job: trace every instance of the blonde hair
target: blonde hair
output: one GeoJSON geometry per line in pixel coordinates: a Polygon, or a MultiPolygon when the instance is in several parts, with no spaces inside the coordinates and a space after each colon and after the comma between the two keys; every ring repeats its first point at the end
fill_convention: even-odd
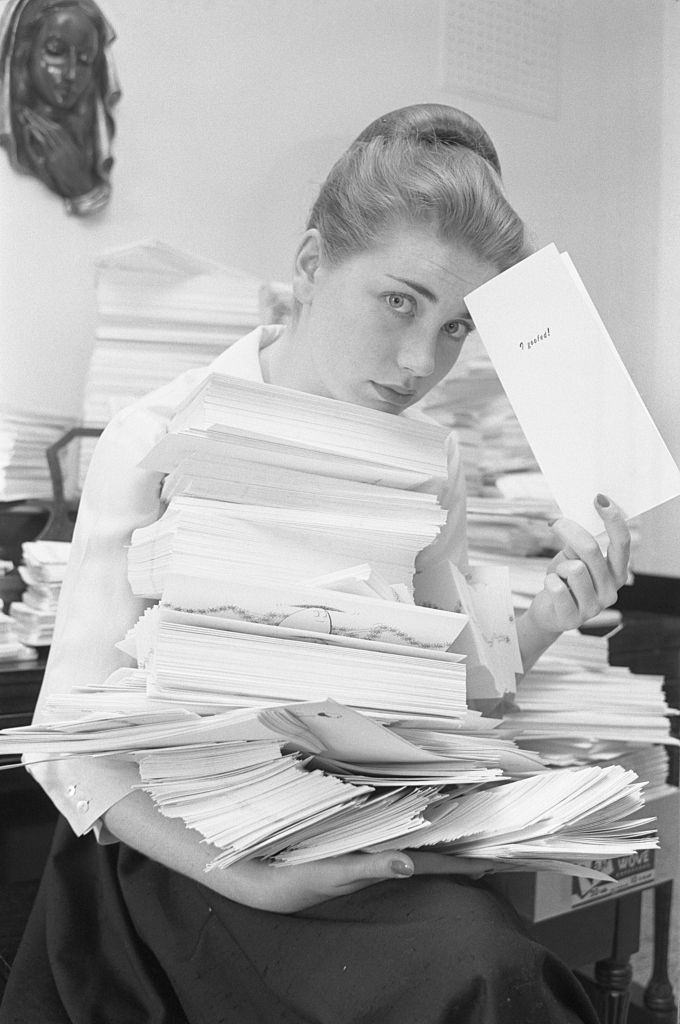
{"type": "Polygon", "coordinates": [[[500,177],[500,164],[493,144],[481,125],[461,110],[438,104],[420,104],[387,113],[368,126],[333,166],[310,213],[307,227],[319,229],[328,263],[337,264],[378,244],[393,227],[405,223],[431,225],[441,238],[463,241],[473,254],[503,271],[530,253],[523,222],[505,198],[500,177]]]}

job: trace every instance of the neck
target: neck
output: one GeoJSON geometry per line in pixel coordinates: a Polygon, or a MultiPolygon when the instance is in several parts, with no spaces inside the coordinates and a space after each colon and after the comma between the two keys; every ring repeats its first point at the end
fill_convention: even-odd
{"type": "Polygon", "coordinates": [[[304,327],[298,323],[287,326],[279,338],[273,343],[260,351],[260,364],[265,382],[313,394],[320,394],[314,376],[314,370],[309,361],[309,348],[302,343],[304,336],[304,327]]]}

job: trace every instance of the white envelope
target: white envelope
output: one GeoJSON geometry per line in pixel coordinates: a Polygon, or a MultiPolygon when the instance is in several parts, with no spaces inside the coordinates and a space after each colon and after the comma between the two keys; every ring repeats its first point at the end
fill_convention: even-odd
{"type": "Polygon", "coordinates": [[[597,535],[603,532],[603,523],[592,506],[597,492],[605,494],[620,506],[627,517],[635,516],[680,495],[680,472],[641,399],[571,261],[550,244],[466,296],[466,302],[503,387],[562,513],[597,535]]]}

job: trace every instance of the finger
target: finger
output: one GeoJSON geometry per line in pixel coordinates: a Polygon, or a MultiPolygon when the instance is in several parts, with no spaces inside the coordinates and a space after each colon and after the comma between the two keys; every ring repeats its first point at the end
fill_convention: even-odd
{"type": "Polygon", "coordinates": [[[54,128],[51,122],[31,111],[26,110],[27,116],[26,120],[34,136],[42,145],[52,148],[54,128]]]}
{"type": "Polygon", "coordinates": [[[571,557],[573,557],[573,551],[562,549],[551,559],[546,568],[546,573],[553,572],[562,562],[571,557]]]}
{"type": "Polygon", "coordinates": [[[462,857],[426,851],[410,850],[410,855],[414,863],[416,874],[451,874],[464,875],[475,878],[479,878],[484,874],[494,870],[495,866],[494,862],[485,858],[469,857],[462,857]]]}
{"type": "Polygon", "coordinates": [[[46,147],[53,153],[55,152],[60,142],[60,135],[58,131],[49,126],[44,129],[44,138],[46,147]]]}
{"type": "Polygon", "coordinates": [[[233,882],[235,875],[245,894],[259,893],[256,905],[276,912],[289,913],[358,891],[388,879],[401,879],[406,881],[414,872],[413,862],[409,856],[401,851],[390,851],[385,853],[373,854],[358,853],[332,857],[301,865],[276,865],[254,860],[240,862],[229,869],[233,882]]]}
{"type": "Polygon", "coordinates": [[[28,122],[28,131],[31,137],[40,143],[44,143],[46,136],[44,129],[39,125],[32,122],[28,122]]]}
{"type": "Polygon", "coordinates": [[[594,584],[595,588],[603,603],[610,604],[616,598],[616,587],[608,563],[595,538],[586,530],[574,521],[562,517],[554,523],[553,529],[565,546],[565,553],[572,558],[580,559],[586,566],[594,584]]]}
{"type": "Polygon", "coordinates": [[[22,121],[33,126],[39,123],[42,119],[38,117],[38,115],[28,107],[24,107],[21,112],[20,117],[22,121]]]}
{"type": "Polygon", "coordinates": [[[349,854],[317,862],[321,871],[325,870],[326,876],[324,881],[334,887],[344,888],[373,882],[390,878],[408,878],[414,874],[414,863],[410,856],[401,851],[387,851],[375,854],[365,853],[349,854]]]}
{"type": "Polygon", "coordinates": [[[546,576],[544,587],[551,599],[556,621],[560,624],[561,629],[573,628],[580,625],[580,615],[578,607],[572,594],[565,582],[554,573],[550,573],[546,576]]]}
{"type": "Polygon", "coordinates": [[[24,111],[24,115],[28,121],[36,126],[43,127],[43,128],[48,127],[51,123],[50,121],[38,112],[27,107],[24,111]]]}
{"type": "Polygon", "coordinates": [[[610,541],[607,552],[607,562],[618,588],[627,582],[631,541],[631,534],[623,512],[617,505],[604,495],[598,494],[593,505],[603,522],[610,541]]]}
{"type": "Polygon", "coordinates": [[[581,560],[566,560],[557,568],[556,573],[566,584],[583,620],[589,619],[596,615],[601,609],[601,603],[586,565],[581,560]]]}
{"type": "Polygon", "coordinates": [[[44,162],[45,158],[41,140],[36,137],[34,133],[34,129],[27,127],[25,131],[25,140],[28,152],[35,163],[39,164],[44,162]]]}

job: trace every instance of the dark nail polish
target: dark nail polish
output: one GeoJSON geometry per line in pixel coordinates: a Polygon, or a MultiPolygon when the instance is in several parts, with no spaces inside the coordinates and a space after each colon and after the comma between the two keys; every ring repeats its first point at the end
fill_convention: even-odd
{"type": "Polygon", "coordinates": [[[610,507],[610,502],[608,498],[604,495],[598,492],[596,499],[599,506],[603,508],[607,508],[610,507]]]}

